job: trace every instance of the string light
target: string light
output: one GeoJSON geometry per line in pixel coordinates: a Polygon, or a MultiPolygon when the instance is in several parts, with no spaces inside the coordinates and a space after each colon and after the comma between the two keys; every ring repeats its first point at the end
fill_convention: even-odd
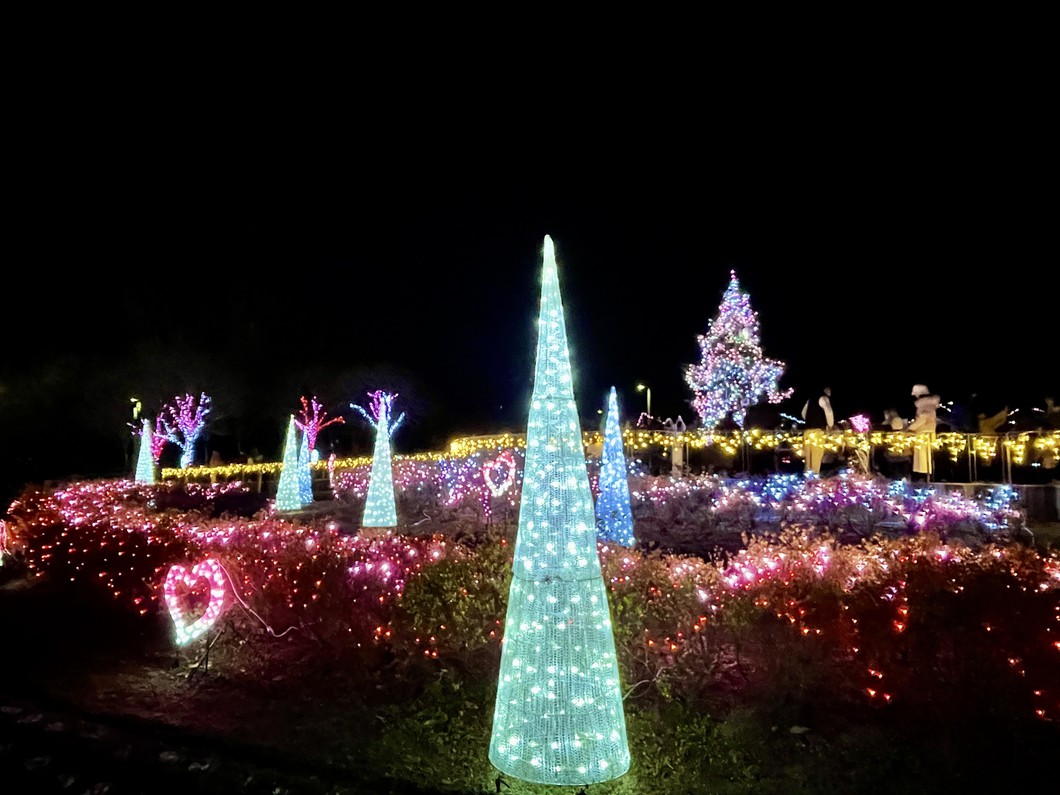
{"type": "Polygon", "coordinates": [[[609,394],[599,478],[599,492],[596,505],[597,536],[601,542],[611,542],[627,547],[632,546],[635,542],[626,463],[624,454],[618,409],[616,388],[612,386],[609,394]]]}
{"type": "Polygon", "coordinates": [[[381,390],[368,393],[372,399],[369,411],[356,404],[350,404],[363,415],[376,430],[376,434],[371,473],[362,521],[363,527],[393,527],[397,525],[396,503],[394,494],[393,471],[390,438],[405,416],[401,414],[391,425],[392,401],[398,396],[381,390]]]}
{"type": "Polygon", "coordinates": [[[596,539],[592,496],[573,391],[566,331],[553,243],[546,235],[543,250],[543,272],[536,365],[528,419],[523,487],[489,752],[490,763],[508,775],[531,782],[560,785],[585,785],[617,778],[627,772],[631,763],[606,586],[602,577],[596,539]]]}
{"type": "MultiPolygon", "coordinates": [[[[711,524],[728,527],[750,507],[770,508],[785,531],[778,537],[751,537],[745,548],[716,563],[677,554],[656,555],[609,545],[600,546],[601,565],[611,593],[622,599],[666,600],[692,593],[703,612],[682,623],[684,613],[664,609],[665,621],[648,626],[628,625],[624,629],[667,665],[686,650],[699,653],[687,640],[723,618],[730,606],[746,621],[748,605],[782,619],[806,642],[849,638],[849,655],[876,694],[865,698],[880,705],[917,697],[917,670],[886,665],[896,654],[878,646],[888,639],[861,637],[857,618],[866,609],[890,609],[885,623],[896,644],[917,627],[917,607],[904,586],[909,567],[918,567],[921,582],[941,583],[957,597],[978,577],[1006,578],[1005,592],[1054,601],[1060,589],[1060,558],[1055,550],[1046,556],[1022,544],[945,545],[936,533],[976,523],[999,528],[1019,521],[1016,488],[997,486],[975,501],[948,494],[943,488],[913,489],[901,480],[886,485],[855,475],[810,482],[791,474],[764,478],[651,478],[648,486],[631,492],[631,499],[651,512],[679,508],[697,514],[708,504],[711,524]],[[821,535],[820,528],[848,522],[851,507],[901,517],[901,538],[842,544],[821,535]],[[822,589],[852,608],[830,623],[812,609],[822,589]]],[[[265,620],[302,626],[321,621],[319,611],[349,605],[352,615],[372,617],[363,635],[361,619],[352,623],[342,642],[386,642],[401,632],[393,611],[407,581],[437,561],[475,554],[472,549],[435,537],[356,537],[271,516],[250,519],[208,518],[211,501],[245,491],[235,484],[143,484],[119,480],[80,482],[55,491],[29,490],[13,502],[0,529],[33,576],[49,575],[58,582],[72,580],[108,590],[127,608],[146,616],[164,603],[164,579],[173,563],[211,557],[240,576],[228,579],[228,592],[239,601],[241,590],[265,620]],[[186,510],[155,509],[170,492],[178,494],[186,510]]],[[[1038,719],[1060,720],[1054,677],[1040,665],[1055,659],[1060,608],[1049,607],[1048,615],[1028,607],[982,623],[993,655],[1022,661],[1013,671],[1034,694],[1038,719]],[[1047,624],[1025,624],[1041,614],[1047,624]],[[1031,657],[1039,661],[1033,670],[1024,663],[1031,657]],[[1015,645],[1023,637],[1032,645],[1015,645]]],[[[463,499],[474,500],[482,490],[480,454],[457,467],[454,461],[400,462],[394,480],[405,489],[447,494],[446,477],[463,489],[463,499]]],[[[443,638],[426,649],[432,660],[446,653],[443,638]]],[[[644,655],[626,646],[635,660],[644,655]]]]}
{"type": "Polygon", "coordinates": [[[297,480],[299,499],[303,506],[311,504],[313,500],[311,464],[311,450],[307,434],[303,432],[298,458],[297,480]]]}
{"type": "Polygon", "coordinates": [[[208,559],[195,564],[190,572],[181,564],[175,564],[169,570],[164,581],[164,598],[175,629],[177,644],[182,646],[188,644],[208,631],[218,619],[221,613],[226,592],[225,579],[219,562],[215,559],[208,559]],[[189,610],[184,604],[188,591],[193,590],[199,580],[205,580],[209,587],[209,600],[204,612],[199,618],[190,623],[186,621],[189,610]]]}
{"type": "Polygon", "coordinates": [[[301,493],[299,487],[299,466],[295,419],[292,414],[289,419],[283,457],[283,463],[275,501],[275,509],[282,512],[300,510],[302,506],[301,493]]]}
{"type": "Polygon", "coordinates": [[[743,428],[747,408],[759,402],[763,396],[771,403],[780,403],[792,394],[793,389],[779,390],[777,384],[785,369],[785,363],[764,358],[761,350],[758,314],[751,309],[749,294],[741,290],[735,271],[731,271],[729,284],[723,296],[718,313],[709,323],[707,333],[697,336],[702,358],[699,363],[686,368],[686,381],[694,393],[692,404],[708,433],[730,415],[738,427],[743,428]]]}
{"type": "Polygon", "coordinates": [[[463,553],[441,537],[401,537],[390,535],[368,538],[343,535],[334,527],[311,528],[271,514],[249,519],[207,519],[210,503],[226,495],[246,492],[238,484],[139,485],[130,480],[79,482],[59,491],[28,493],[10,506],[17,530],[12,534],[23,554],[29,574],[105,588],[141,616],[151,613],[153,603],[164,602],[164,578],[174,562],[210,556],[241,575],[229,580],[231,595],[242,603],[237,587],[254,594],[254,598],[280,612],[273,619],[312,624],[324,593],[336,600],[331,607],[350,605],[358,616],[384,614],[403,591],[407,579],[429,564],[463,553]],[[159,510],[153,507],[172,492],[180,494],[185,511],[159,510]]]}
{"type": "Polygon", "coordinates": [[[155,464],[158,464],[165,446],[168,440],[165,433],[164,422],[163,418],[161,414],[155,418],[155,425],[150,444],[152,458],[155,464]]]}
{"type": "Polygon", "coordinates": [[[155,474],[155,461],[152,454],[154,446],[154,437],[149,420],[145,418],[142,422],[142,428],[137,461],[134,478],[138,483],[154,483],[156,479],[155,474]]]}
{"type": "Polygon", "coordinates": [[[167,414],[172,422],[162,419],[165,439],[178,445],[182,451],[180,462],[182,470],[191,465],[194,459],[195,445],[205,426],[205,416],[211,412],[211,398],[202,392],[198,401],[190,394],[175,397],[172,403],[163,407],[163,414],[167,414]]]}
{"type": "Polygon", "coordinates": [[[325,421],[326,412],[314,395],[310,401],[306,400],[305,396],[301,396],[300,400],[303,408],[296,419],[296,425],[302,432],[307,440],[308,448],[311,454],[316,450],[316,443],[319,431],[328,426],[337,423],[341,424],[346,421],[341,416],[325,421]]]}
{"type": "Polygon", "coordinates": [[[513,453],[509,450],[502,450],[497,457],[484,463],[481,469],[483,479],[492,497],[498,497],[504,495],[516,481],[516,464],[513,453]],[[493,478],[493,473],[499,466],[504,468],[504,477],[497,483],[493,478]]]}
{"type": "MultiPolygon", "coordinates": [[[[731,456],[744,447],[757,452],[789,447],[802,457],[804,438],[802,431],[752,429],[709,432],[705,429],[690,429],[682,432],[629,428],[622,431],[625,446],[632,451],[681,445],[694,449],[717,449],[731,456]]],[[[915,434],[903,431],[870,431],[867,435],[851,430],[821,433],[819,440],[827,451],[835,453],[850,449],[882,448],[899,455],[910,453],[916,444],[929,443],[937,450],[945,449],[952,455],[970,453],[987,465],[996,457],[1000,437],[995,435],[967,434],[915,434]]],[[[489,453],[507,448],[517,451],[525,450],[525,434],[506,433],[458,438],[451,441],[446,452],[424,452],[391,456],[394,461],[436,462],[443,460],[463,460],[480,450],[489,453]]],[[[186,469],[162,468],[160,479],[179,479],[183,481],[227,479],[242,479],[259,473],[276,474],[282,469],[282,462],[265,462],[253,464],[236,463],[213,466],[190,466],[186,469]]],[[[1060,448],[1060,431],[1045,431],[1025,434],[1027,438],[1017,443],[1055,456],[1060,448]]],[[[368,455],[337,459],[336,469],[352,469],[372,459],[368,455]]],[[[603,446],[603,434],[598,431],[582,432],[584,449],[603,446]]],[[[326,471],[327,463],[319,461],[311,464],[311,468],[326,471]]]]}

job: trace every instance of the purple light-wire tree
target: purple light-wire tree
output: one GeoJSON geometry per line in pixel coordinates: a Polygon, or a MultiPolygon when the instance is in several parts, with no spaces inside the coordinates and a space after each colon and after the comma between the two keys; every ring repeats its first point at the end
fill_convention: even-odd
{"type": "Polygon", "coordinates": [[[203,392],[197,401],[191,393],[175,397],[172,402],[163,406],[160,418],[165,439],[181,447],[180,468],[184,469],[190,466],[194,460],[195,446],[206,424],[205,417],[211,410],[211,398],[203,392]]]}
{"type": "Polygon", "coordinates": [[[372,466],[362,522],[364,527],[393,527],[397,525],[396,503],[394,491],[392,459],[390,439],[405,417],[404,413],[391,423],[392,405],[397,395],[381,391],[367,393],[372,399],[369,410],[351,402],[351,407],[361,413],[376,430],[376,435],[372,466]]]}

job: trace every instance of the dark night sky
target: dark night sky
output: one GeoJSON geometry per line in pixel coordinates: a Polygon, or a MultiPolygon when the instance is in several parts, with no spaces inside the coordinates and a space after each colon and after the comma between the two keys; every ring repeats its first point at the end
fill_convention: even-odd
{"type": "MultiPolygon", "coordinates": [[[[715,314],[733,268],[759,316],[764,353],[788,364],[781,386],[797,389],[785,410],[794,411],[826,381],[841,417],[894,405],[911,414],[910,387],[924,382],[945,401],[977,394],[980,405],[1031,405],[1057,390],[1055,246],[1046,240],[1037,145],[975,135],[953,136],[955,126],[856,128],[850,118],[844,136],[800,128],[773,140],[765,126],[755,135],[698,139],[701,127],[679,134],[645,127],[601,139],[584,129],[536,143],[529,134],[506,140],[497,130],[386,142],[384,132],[339,151],[333,138],[317,152],[302,139],[294,150],[281,139],[167,135],[169,145],[102,135],[67,149],[17,186],[0,389],[10,479],[118,472],[129,394],[142,395],[148,415],[179,390],[213,395],[218,438],[277,458],[286,420],[302,393],[313,392],[356,427],[364,424],[347,406],[373,388],[396,390],[408,424],[395,438],[396,452],[433,449],[459,433],[524,430],[532,370],[543,236],[555,240],[580,412],[591,421],[614,384],[623,414],[632,419],[645,405],[635,383],[651,385],[653,414],[693,419],[683,367],[699,359],[696,338],[715,314]]],[[[350,428],[338,445],[367,445],[367,432],[350,428]]]]}

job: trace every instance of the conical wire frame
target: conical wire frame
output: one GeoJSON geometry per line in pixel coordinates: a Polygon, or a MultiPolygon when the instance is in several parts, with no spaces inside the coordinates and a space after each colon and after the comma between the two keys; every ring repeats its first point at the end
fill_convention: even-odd
{"type": "Polygon", "coordinates": [[[389,407],[384,402],[380,410],[376,425],[376,435],[372,465],[362,521],[363,527],[395,527],[397,523],[396,503],[394,486],[389,421],[389,407]]]}
{"type": "Polygon", "coordinates": [[[594,507],[571,378],[571,370],[552,239],[546,237],[536,371],[528,422],[524,478],[489,756],[491,763],[509,776],[536,783],[581,786],[617,778],[628,771],[630,762],[620,681],[607,594],[597,552],[594,507]]]}
{"type": "Polygon", "coordinates": [[[619,422],[616,388],[612,386],[610,390],[599,476],[599,492],[596,505],[597,528],[599,540],[629,547],[635,545],[632,511],[622,433],[619,422]]]}
{"type": "Polygon", "coordinates": [[[298,445],[294,417],[290,416],[283,455],[283,465],[277,489],[276,502],[275,506],[277,511],[299,511],[302,506],[298,486],[298,445]]]}

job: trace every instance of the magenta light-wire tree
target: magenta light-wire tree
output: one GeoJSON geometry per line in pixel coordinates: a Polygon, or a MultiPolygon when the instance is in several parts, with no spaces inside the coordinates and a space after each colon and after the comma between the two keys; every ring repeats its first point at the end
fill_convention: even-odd
{"type": "Polygon", "coordinates": [[[366,409],[352,402],[350,407],[361,413],[376,430],[373,458],[362,523],[366,527],[393,527],[397,525],[396,503],[394,491],[392,458],[390,439],[405,417],[404,413],[391,423],[393,401],[398,396],[381,390],[368,393],[371,398],[370,408],[366,409]]]}
{"type": "Polygon", "coordinates": [[[169,441],[166,436],[163,417],[160,415],[155,418],[154,429],[151,429],[149,421],[145,418],[140,424],[128,423],[133,435],[140,440],[138,447],[141,451],[138,455],[138,468],[143,455],[142,451],[144,442],[148,441],[149,454],[154,465],[159,463],[165,444],[169,441]]]}
{"type": "Polygon", "coordinates": [[[308,402],[305,396],[300,396],[302,408],[295,420],[296,427],[303,433],[304,444],[308,449],[311,457],[316,448],[316,442],[320,430],[334,423],[344,423],[344,418],[340,416],[325,420],[327,413],[314,395],[308,402]]]}
{"type": "Polygon", "coordinates": [[[195,446],[205,426],[205,417],[211,410],[211,398],[203,392],[197,400],[193,395],[176,396],[172,402],[164,406],[160,415],[165,439],[181,447],[180,468],[184,469],[190,466],[194,460],[195,446]]]}
{"type": "Polygon", "coordinates": [[[153,460],[156,465],[158,464],[165,446],[168,440],[166,436],[163,416],[160,415],[156,417],[154,430],[151,436],[151,455],[153,460]]]}
{"type": "Polygon", "coordinates": [[[697,337],[701,352],[700,363],[687,366],[685,377],[694,394],[692,405],[700,418],[702,427],[710,433],[730,415],[738,427],[743,428],[748,408],[765,400],[777,404],[792,395],[792,389],[780,390],[777,385],[785,369],[785,363],[764,357],[761,347],[758,315],[751,307],[749,294],[741,289],[735,271],[730,271],[730,282],[723,296],[717,316],[709,323],[707,333],[697,337]]]}

